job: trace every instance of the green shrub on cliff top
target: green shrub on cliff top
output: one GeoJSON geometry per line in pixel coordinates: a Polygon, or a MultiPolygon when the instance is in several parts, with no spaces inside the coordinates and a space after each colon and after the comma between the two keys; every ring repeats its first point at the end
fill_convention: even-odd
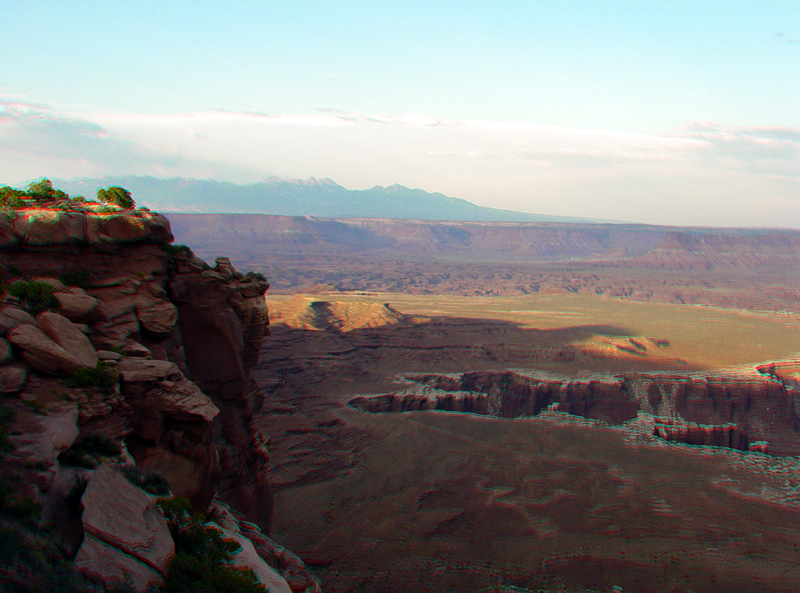
{"type": "Polygon", "coordinates": [[[97,189],[97,200],[103,203],[115,204],[127,209],[135,208],[135,203],[129,191],[119,186],[111,186],[105,189],[97,189]]]}
{"type": "Polygon", "coordinates": [[[54,293],[54,288],[47,283],[35,281],[24,281],[20,280],[6,286],[5,290],[7,294],[17,299],[24,309],[29,313],[34,316],[47,310],[56,311],[60,309],[61,305],[54,293]]]}
{"type": "Polygon", "coordinates": [[[219,530],[204,525],[204,518],[201,514],[193,513],[190,502],[182,497],[181,498],[159,499],[158,503],[168,522],[170,530],[176,545],[176,556],[170,565],[165,584],[162,589],[162,593],[264,593],[268,589],[259,584],[252,570],[243,570],[226,564],[240,548],[237,542],[225,539],[219,530]]]}
{"type": "Polygon", "coordinates": [[[12,188],[8,186],[2,186],[0,189],[0,206],[6,208],[15,209],[24,207],[25,203],[22,198],[26,195],[23,191],[12,188]]]}

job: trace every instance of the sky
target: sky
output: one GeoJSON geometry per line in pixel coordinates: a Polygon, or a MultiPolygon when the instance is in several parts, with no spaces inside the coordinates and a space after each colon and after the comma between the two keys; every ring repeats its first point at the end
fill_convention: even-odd
{"type": "Polygon", "coordinates": [[[546,214],[681,225],[800,227],[800,0],[656,1],[371,1],[149,2],[0,0],[0,183],[19,187],[37,177],[68,178],[132,175],[175,176],[253,184],[266,178],[330,178],[351,190],[398,183],[469,200],[479,205],[546,214]]]}

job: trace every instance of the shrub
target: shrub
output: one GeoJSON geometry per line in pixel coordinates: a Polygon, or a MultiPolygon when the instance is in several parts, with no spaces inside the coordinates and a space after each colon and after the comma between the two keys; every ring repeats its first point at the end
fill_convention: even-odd
{"type": "Polygon", "coordinates": [[[78,369],[67,382],[69,386],[79,388],[95,387],[100,389],[106,393],[111,393],[117,385],[117,378],[115,374],[108,364],[102,361],[98,361],[97,365],[91,369],[86,368],[78,369]]]}
{"type": "Polygon", "coordinates": [[[97,189],[97,199],[103,203],[115,204],[127,209],[135,208],[135,203],[129,191],[119,186],[112,186],[105,189],[97,189]]]}
{"type": "Polygon", "coordinates": [[[88,288],[90,286],[89,279],[91,275],[91,272],[85,270],[78,272],[67,272],[61,275],[58,279],[66,286],[78,287],[84,289],[88,288]]]}
{"type": "Polygon", "coordinates": [[[166,244],[162,244],[162,249],[166,252],[169,257],[176,258],[190,258],[194,256],[193,252],[188,246],[184,245],[166,244]]]}
{"type": "Polygon", "coordinates": [[[268,590],[258,583],[254,573],[250,570],[238,569],[226,564],[240,548],[239,544],[232,540],[226,540],[219,530],[205,526],[203,516],[192,512],[191,503],[182,497],[181,498],[160,499],[158,503],[165,515],[176,546],[176,556],[170,566],[162,592],[167,593],[262,593],[268,590]]]}
{"type": "Polygon", "coordinates": [[[58,458],[59,463],[63,465],[93,469],[97,467],[100,459],[119,457],[122,451],[120,445],[115,441],[109,437],[101,433],[93,433],[78,437],[71,447],[60,454],[58,458]]]}
{"type": "Polygon", "coordinates": [[[37,181],[30,183],[27,189],[24,193],[25,197],[31,198],[37,200],[60,199],[69,199],[69,195],[61,190],[54,188],[51,181],[46,178],[42,178],[37,181]]]}
{"type": "Polygon", "coordinates": [[[132,465],[127,465],[122,467],[122,472],[131,483],[151,494],[158,495],[165,495],[169,493],[169,483],[162,475],[156,472],[144,472],[137,467],[132,465]]]}
{"type": "Polygon", "coordinates": [[[25,207],[25,203],[22,198],[24,197],[25,192],[6,186],[2,186],[0,189],[0,206],[13,209],[25,207]]]}
{"type": "Polygon", "coordinates": [[[32,315],[35,316],[42,312],[49,310],[56,311],[60,309],[61,305],[54,293],[53,287],[46,283],[35,281],[23,281],[19,280],[11,284],[6,287],[6,292],[11,296],[19,300],[24,309],[32,315]]]}

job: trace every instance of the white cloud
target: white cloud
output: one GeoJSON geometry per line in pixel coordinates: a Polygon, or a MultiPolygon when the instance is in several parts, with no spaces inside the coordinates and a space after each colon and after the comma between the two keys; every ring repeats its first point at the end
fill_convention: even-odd
{"type": "Polygon", "coordinates": [[[213,178],[247,184],[274,175],[287,178],[328,177],[350,189],[397,183],[464,198],[483,205],[545,213],[659,223],[800,226],[800,130],[789,128],[748,128],[693,122],[669,135],[628,134],[503,122],[444,120],[413,113],[403,117],[322,109],[312,114],[274,115],[216,110],[202,113],[159,115],[94,112],[84,109],[61,114],[43,105],[0,101],[0,182],[17,182],[42,175],[61,177],[136,174],[213,178]]]}

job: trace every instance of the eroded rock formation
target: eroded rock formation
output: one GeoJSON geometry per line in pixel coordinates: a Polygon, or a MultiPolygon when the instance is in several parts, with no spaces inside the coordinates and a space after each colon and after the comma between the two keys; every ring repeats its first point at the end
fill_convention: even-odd
{"type": "Polygon", "coordinates": [[[219,258],[214,269],[184,250],[167,247],[172,238],[166,218],[147,211],[103,206],[41,205],[0,214],[0,263],[4,283],[39,282],[52,287],[60,310],[29,315],[25,298],[6,295],[0,311],[0,393],[12,419],[6,430],[15,449],[5,456],[0,477],[13,486],[13,497],[47,505],[49,518],[79,530],[66,538],[82,542],[74,564],[93,581],[107,585],[129,573],[137,591],[161,580],[175,551],[163,518],[148,495],[118,472],[124,464],[165,477],[173,494],[191,499],[196,511],[207,513],[227,502],[247,528],[247,534],[237,527],[235,536],[253,566],[262,561],[257,573],[279,590],[303,591],[318,585],[299,560],[293,567],[291,587],[279,573],[278,545],[271,551],[263,546],[272,511],[271,495],[264,474],[267,461],[266,439],[252,425],[252,415],[261,406],[263,394],[248,375],[268,326],[268,316],[263,296],[269,285],[262,276],[237,272],[226,258],[219,258]],[[83,496],[83,519],[79,523],[59,517],[81,482],[88,485],[83,496]],[[84,451],[86,438],[121,446],[120,455],[84,451]],[[65,473],[75,462],[87,469],[65,473]]]}
{"type": "Polygon", "coordinates": [[[349,405],[368,412],[398,412],[420,410],[436,410],[474,413],[508,418],[537,415],[546,410],[563,412],[616,425],[632,420],[641,412],[654,417],[654,434],[666,440],[698,445],[718,446],[784,455],[800,455],[800,392],[798,388],[798,365],[793,363],[763,366],[757,369],[709,375],[668,373],[624,375],[595,380],[562,380],[512,372],[474,372],[461,375],[420,375],[407,377],[411,384],[407,390],[384,395],[354,398],[349,405]]]}

